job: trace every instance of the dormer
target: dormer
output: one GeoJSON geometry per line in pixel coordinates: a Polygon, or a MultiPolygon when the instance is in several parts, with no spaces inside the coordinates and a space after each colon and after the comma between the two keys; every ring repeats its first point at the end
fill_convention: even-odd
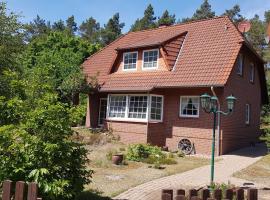
{"type": "Polygon", "coordinates": [[[183,43],[187,32],[183,32],[179,33],[174,33],[166,35],[155,34],[139,40],[135,43],[122,45],[116,48],[117,55],[112,67],[111,73],[116,73],[139,72],[164,71],[169,71],[173,70],[173,68],[180,54],[183,43]]]}

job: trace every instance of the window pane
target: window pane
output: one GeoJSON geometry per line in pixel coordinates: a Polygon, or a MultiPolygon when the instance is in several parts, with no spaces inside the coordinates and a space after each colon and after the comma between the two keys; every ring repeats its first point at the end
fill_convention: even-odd
{"type": "Polygon", "coordinates": [[[243,61],[244,61],[242,53],[241,55],[240,53],[237,59],[237,74],[242,75],[243,69],[243,61]]]}
{"type": "Polygon", "coordinates": [[[124,69],[136,69],[137,56],[137,52],[133,52],[131,53],[125,53],[124,56],[124,69]]]}
{"type": "Polygon", "coordinates": [[[198,116],[199,114],[199,97],[181,97],[181,101],[180,110],[182,116],[198,116]]]}
{"type": "Polygon", "coordinates": [[[125,117],[126,105],[126,96],[110,96],[109,113],[109,117],[116,118],[123,118],[125,117]]]}
{"type": "Polygon", "coordinates": [[[150,113],[151,120],[162,120],[162,104],[163,98],[159,96],[151,96],[151,115],[150,113]]]}
{"type": "Polygon", "coordinates": [[[128,118],[145,119],[146,119],[147,107],[147,96],[129,96],[129,105],[128,118]]]}
{"type": "Polygon", "coordinates": [[[144,63],[143,67],[146,68],[156,68],[157,66],[158,54],[158,50],[153,50],[149,51],[145,51],[144,54],[144,63]]]}
{"type": "Polygon", "coordinates": [[[104,123],[104,119],[106,119],[107,102],[107,99],[101,99],[100,101],[99,116],[99,125],[103,125],[104,123]]]}

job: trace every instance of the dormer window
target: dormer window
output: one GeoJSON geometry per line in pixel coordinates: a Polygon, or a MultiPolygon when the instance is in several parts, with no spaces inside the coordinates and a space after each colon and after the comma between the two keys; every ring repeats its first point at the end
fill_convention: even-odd
{"type": "Polygon", "coordinates": [[[238,58],[237,59],[237,74],[241,76],[243,75],[243,65],[244,59],[243,54],[239,54],[238,58]]]}
{"type": "Polygon", "coordinates": [[[137,64],[138,52],[127,52],[123,54],[123,61],[124,63],[123,70],[136,70],[137,66],[136,68],[137,64]]]}
{"type": "Polygon", "coordinates": [[[154,69],[158,67],[158,61],[159,53],[158,49],[153,49],[155,50],[147,50],[143,51],[143,69],[154,69]]]}

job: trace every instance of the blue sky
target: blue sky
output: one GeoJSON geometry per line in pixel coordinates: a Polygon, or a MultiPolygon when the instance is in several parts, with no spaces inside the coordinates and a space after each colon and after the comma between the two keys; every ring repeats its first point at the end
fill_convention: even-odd
{"type": "MultiPolygon", "coordinates": [[[[43,18],[50,21],[55,21],[61,19],[65,20],[69,15],[74,15],[77,22],[79,24],[87,18],[92,17],[96,18],[101,25],[105,24],[114,13],[119,12],[120,14],[120,20],[126,24],[123,31],[124,32],[128,31],[132,23],[138,18],[142,17],[146,6],[150,3],[154,6],[156,16],[160,16],[165,9],[168,9],[170,13],[174,13],[178,19],[191,16],[204,0],[6,0],[9,9],[21,14],[23,16],[22,21],[27,22],[31,21],[38,14],[43,18]]],[[[248,18],[252,18],[256,12],[262,18],[265,10],[270,10],[270,0],[209,0],[213,10],[219,15],[223,13],[225,9],[229,9],[236,4],[240,5],[242,15],[248,18]]]]}

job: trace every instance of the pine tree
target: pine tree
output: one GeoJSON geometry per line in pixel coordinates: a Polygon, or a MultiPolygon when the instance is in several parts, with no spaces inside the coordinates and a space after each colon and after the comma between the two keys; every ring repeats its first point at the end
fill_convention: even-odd
{"type": "Polygon", "coordinates": [[[265,19],[265,21],[268,25],[270,22],[270,10],[266,11],[264,15],[265,19]]]}
{"type": "Polygon", "coordinates": [[[240,11],[240,7],[237,3],[234,7],[228,10],[225,10],[225,13],[222,15],[225,15],[229,17],[234,23],[239,23],[239,22],[244,20],[244,18],[240,13],[241,9],[240,11]]]}
{"type": "Polygon", "coordinates": [[[216,12],[212,11],[211,6],[208,1],[209,0],[203,0],[205,1],[201,4],[200,8],[198,8],[191,18],[184,18],[180,21],[182,22],[186,22],[195,20],[206,19],[215,17],[215,13],[216,12]]]}
{"type": "Polygon", "coordinates": [[[163,25],[173,25],[175,23],[176,19],[174,14],[172,15],[169,14],[168,10],[165,10],[161,17],[159,18],[157,24],[158,22],[158,26],[163,25]]]}
{"type": "Polygon", "coordinates": [[[115,13],[112,18],[110,18],[106,25],[104,27],[101,32],[102,43],[105,45],[109,44],[110,43],[116,39],[121,35],[121,31],[125,24],[124,23],[120,23],[120,18],[119,13],[115,13]]]}
{"type": "Polygon", "coordinates": [[[54,24],[52,25],[52,29],[56,31],[64,31],[66,27],[65,28],[65,24],[63,20],[61,20],[54,22],[54,24]]]}
{"type": "Polygon", "coordinates": [[[67,30],[70,34],[74,35],[74,33],[78,30],[77,26],[77,22],[76,24],[75,19],[73,15],[69,17],[66,21],[66,26],[67,30]]]}
{"type": "Polygon", "coordinates": [[[48,34],[50,32],[51,28],[49,20],[48,22],[47,22],[38,15],[37,15],[35,19],[31,22],[30,23],[25,25],[25,40],[28,41],[29,41],[36,37],[40,35],[48,34]]]}
{"type": "Polygon", "coordinates": [[[211,6],[208,1],[209,0],[204,0],[203,4],[201,5],[199,9],[197,9],[192,18],[194,20],[204,19],[213,18],[215,16],[215,12],[211,10],[211,6]]]}
{"type": "Polygon", "coordinates": [[[266,44],[265,41],[265,23],[261,20],[260,20],[258,15],[255,15],[250,21],[251,25],[251,29],[247,33],[247,37],[250,42],[260,55],[263,55],[263,50],[266,44]]]}
{"type": "Polygon", "coordinates": [[[100,24],[92,17],[91,17],[84,21],[83,21],[79,28],[79,31],[82,38],[87,40],[91,42],[92,43],[96,43],[100,41],[100,24]]]}
{"type": "Polygon", "coordinates": [[[151,4],[150,3],[144,12],[144,17],[140,19],[137,19],[133,25],[131,27],[130,31],[135,31],[144,30],[157,27],[156,26],[156,17],[154,15],[154,10],[151,4]]]}

